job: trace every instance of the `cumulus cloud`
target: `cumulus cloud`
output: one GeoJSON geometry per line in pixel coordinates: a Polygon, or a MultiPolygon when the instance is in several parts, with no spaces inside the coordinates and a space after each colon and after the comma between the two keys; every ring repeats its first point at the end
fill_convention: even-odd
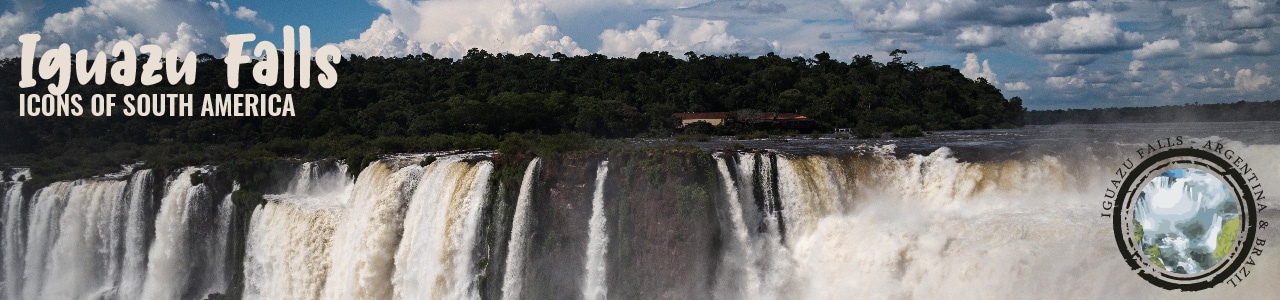
{"type": "Polygon", "coordinates": [[[1192,77],[1186,85],[1186,87],[1198,89],[1223,89],[1232,87],[1234,85],[1234,81],[1232,81],[1233,74],[1220,68],[1215,68],[1207,74],[1200,74],[1192,77]]]}
{"type": "Polygon", "coordinates": [[[234,15],[237,19],[253,23],[257,27],[268,32],[274,32],[274,25],[271,23],[258,17],[258,13],[255,11],[247,8],[243,6],[239,6],[234,13],[234,15]]]}
{"type": "Polygon", "coordinates": [[[1030,85],[1024,82],[1020,81],[1018,82],[1006,83],[1004,84],[1005,90],[1010,91],[1026,91],[1031,90],[1030,85]]]}
{"type": "Polygon", "coordinates": [[[1267,13],[1266,8],[1266,4],[1258,0],[1226,0],[1227,3],[1231,10],[1230,24],[1232,28],[1238,29],[1249,28],[1260,28],[1270,26],[1273,22],[1272,16],[1267,13]]]}
{"type": "Polygon", "coordinates": [[[1143,68],[1145,67],[1145,62],[1141,60],[1134,60],[1130,62],[1127,73],[1129,76],[1134,77],[1138,76],[1143,68]]]}
{"type": "Polygon", "coordinates": [[[998,85],[999,81],[997,80],[995,72],[990,68],[988,60],[984,60],[979,63],[979,60],[976,54],[972,53],[967,53],[964,63],[964,67],[960,70],[961,74],[971,79],[977,80],[979,78],[985,78],[986,80],[994,85],[998,85]]]}
{"type": "Polygon", "coordinates": [[[1082,79],[1075,77],[1067,76],[1069,77],[1050,77],[1046,79],[1046,85],[1047,85],[1056,89],[1076,89],[1084,87],[1085,81],[1082,79]]]}
{"type": "Polygon", "coordinates": [[[1048,62],[1051,70],[1051,76],[1063,77],[1075,75],[1084,70],[1084,66],[1091,64],[1097,60],[1102,55],[1092,54],[1048,54],[1043,56],[1043,59],[1048,62]]]}
{"type": "Polygon", "coordinates": [[[732,54],[755,55],[773,52],[774,44],[763,39],[740,39],[727,32],[728,21],[710,20],[672,16],[672,21],[669,22],[663,19],[652,19],[632,30],[606,30],[600,34],[601,46],[599,53],[611,56],[633,56],[640,52],[657,51],[665,51],[673,53],[682,53],[690,51],[708,54],[732,54]],[[670,28],[663,35],[660,29],[670,23],[670,28]]]}
{"type": "Polygon", "coordinates": [[[461,57],[474,47],[494,52],[531,53],[547,56],[557,52],[569,55],[584,55],[589,52],[579,46],[575,40],[559,30],[557,18],[543,3],[512,0],[483,0],[479,1],[447,0],[412,2],[401,0],[379,0],[378,4],[391,12],[384,21],[375,21],[360,39],[344,41],[341,45],[366,45],[360,51],[390,55],[418,54],[414,53],[387,53],[393,50],[414,50],[408,41],[419,43],[425,52],[438,56],[461,57]],[[404,40],[405,42],[376,50],[376,39],[391,40],[404,40]],[[395,33],[390,32],[390,27],[394,27],[395,33]]]}
{"type": "Polygon", "coordinates": [[[1200,57],[1221,57],[1228,56],[1235,53],[1241,49],[1239,44],[1227,40],[1217,43],[1198,43],[1193,45],[1193,51],[1200,57]]]}
{"type": "Polygon", "coordinates": [[[213,53],[221,52],[221,39],[225,34],[225,27],[217,10],[205,3],[189,1],[137,0],[98,0],[89,2],[86,6],[73,8],[69,11],[55,14],[44,20],[41,30],[41,44],[45,46],[66,42],[74,49],[88,49],[92,51],[100,51],[112,46],[118,41],[127,40],[137,45],[151,43],[181,52],[191,51],[213,53]]]}
{"type": "MultiPolygon", "coordinates": [[[[21,13],[5,12],[0,15],[0,40],[7,41],[17,41],[18,37],[26,32],[32,19],[32,15],[25,13],[21,13]]],[[[14,57],[20,55],[20,45],[14,43],[0,48],[0,57],[14,57]]]]}
{"type": "Polygon", "coordinates": [[[866,29],[886,31],[916,30],[973,10],[978,7],[977,1],[973,0],[944,1],[930,0],[907,0],[885,1],[863,0],[842,0],[841,2],[850,10],[856,23],[866,29]]]}
{"type": "Polygon", "coordinates": [[[1156,58],[1176,56],[1182,55],[1180,42],[1175,39],[1163,39],[1153,42],[1144,42],[1142,48],[1133,51],[1134,59],[1141,60],[1147,60],[1156,58]]]}
{"type": "Polygon", "coordinates": [[[1234,81],[1234,86],[1237,91],[1244,92],[1256,92],[1262,89],[1263,87],[1268,86],[1272,83],[1272,78],[1266,75],[1261,73],[1254,75],[1252,69],[1239,69],[1236,73],[1234,81]]]}
{"type": "Polygon", "coordinates": [[[253,24],[257,27],[268,32],[274,32],[274,25],[268,21],[265,20],[258,17],[258,12],[244,6],[240,6],[234,10],[227,4],[225,0],[221,0],[218,2],[208,2],[208,4],[216,10],[222,11],[223,14],[232,16],[239,20],[245,21],[253,24]]]}
{"type": "Polygon", "coordinates": [[[1143,37],[1140,33],[1128,32],[1119,29],[1114,15],[1096,10],[1089,2],[1078,1],[1065,4],[1057,3],[1051,5],[1046,11],[1052,16],[1052,20],[1024,29],[1023,35],[1031,49],[1043,53],[1107,53],[1138,48],[1142,45],[1143,37]]]}
{"type": "Polygon", "coordinates": [[[419,54],[424,53],[421,43],[411,39],[396,27],[389,16],[384,14],[379,16],[370,26],[367,30],[360,34],[359,38],[345,41],[337,45],[345,54],[353,54],[368,57],[378,56],[387,57],[397,57],[409,54],[419,54]]]}
{"type": "Polygon", "coordinates": [[[1191,52],[1197,57],[1202,58],[1217,58],[1228,57],[1236,55],[1267,55],[1274,54],[1273,46],[1267,41],[1260,38],[1251,43],[1240,43],[1230,40],[1224,40],[1220,42],[1212,43],[1193,43],[1191,52]]]}
{"type": "Polygon", "coordinates": [[[989,47],[1000,46],[1005,44],[1000,33],[998,28],[984,25],[985,26],[973,26],[962,28],[960,33],[956,38],[957,42],[955,45],[956,49],[975,50],[989,47]]]}

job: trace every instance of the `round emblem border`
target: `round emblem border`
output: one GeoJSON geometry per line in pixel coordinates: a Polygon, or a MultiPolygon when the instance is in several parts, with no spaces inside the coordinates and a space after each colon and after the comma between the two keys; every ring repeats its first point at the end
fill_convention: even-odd
{"type": "Polygon", "coordinates": [[[1175,148],[1154,154],[1136,165],[1124,179],[1118,191],[1116,199],[1121,202],[1114,206],[1112,215],[1115,240],[1128,265],[1147,281],[1162,288],[1170,290],[1196,291],[1210,288],[1227,280],[1241,267],[1245,260],[1241,258],[1252,251],[1257,232],[1257,207],[1251,190],[1240,171],[1223,158],[1209,151],[1192,148],[1175,148]],[[1225,263],[1217,263],[1214,268],[1200,273],[1183,275],[1169,272],[1155,271],[1153,265],[1135,243],[1133,231],[1131,211],[1141,186],[1134,185],[1144,184],[1154,171],[1158,171],[1173,164],[1185,164],[1202,166],[1224,179],[1225,183],[1232,187],[1239,205],[1242,235],[1237,237],[1238,247],[1224,259],[1225,263]]]}

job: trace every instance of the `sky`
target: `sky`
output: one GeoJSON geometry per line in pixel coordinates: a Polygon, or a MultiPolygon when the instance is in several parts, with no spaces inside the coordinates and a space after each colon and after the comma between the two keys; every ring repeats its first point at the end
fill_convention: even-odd
{"type": "Polygon", "coordinates": [[[1280,44],[1274,39],[1280,31],[1280,2],[1268,0],[1146,1],[836,0],[781,1],[685,0],[371,0],[367,1],[105,0],[73,1],[5,0],[0,6],[0,57],[18,57],[21,48],[17,37],[30,32],[42,35],[38,52],[65,42],[74,50],[104,51],[121,40],[225,57],[227,34],[254,33],[258,41],[267,40],[282,46],[282,26],[309,26],[314,47],[335,43],[345,55],[386,56],[427,53],[440,57],[460,57],[473,47],[492,52],[585,55],[594,53],[631,57],[641,52],[666,51],[677,57],[690,50],[700,54],[737,54],[754,57],[772,52],[785,57],[830,53],[833,58],[849,61],[854,55],[869,55],[886,62],[892,49],[908,50],[905,58],[924,66],[951,65],[970,78],[987,78],[1008,97],[1020,96],[1030,110],[1280,100],[1280,44]]]}

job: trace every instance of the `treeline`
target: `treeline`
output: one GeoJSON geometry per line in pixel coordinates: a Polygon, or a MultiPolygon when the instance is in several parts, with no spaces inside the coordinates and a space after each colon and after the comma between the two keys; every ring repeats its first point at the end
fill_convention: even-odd
{"type": "Polygon", "coordinates": [[[1244,102],[1207,104],[1193,103],[1177,105],[1150,107],[1134,107],[1027,111],[1025,116],[1027,125],[1075,124],[1138,123],[1201,122],[1275,121],[1280,121],[1280,100],[1259,102],[1244,102]]]}
{"type": "MultiPolygon", "coordinates": [[[[484,148],[520,153],[570,151],[592,148],[598,138],[665,137],[681,133],[673,113],[747,110],[800,113],[816,121],[816,131],[853,127],[863,131],[974,129],[1020,125],[1023,109],[1020,98],[1007,99],[986,80],[970,80],[950,66],[921,67],[902,58],[906,51],[894,51],[888,63],[874,61],[870,55],[855,56],[847,63],[822,53],[810,58],[769,55],[757,57],[700,55],[690,52],[679,58],[664,52],[643,53],[634,58],[611,58],[597,54],[587,56],[494,54],[474,49],[461,59],[439,58],[424,54],[395,58],[353,56],[336,65],[339,78],[333,89],[321,89],[314,80],[308,90],[259,85],[252,80],[252,63],[240,66],[240,88],[227,88],[225,62],[208,55],[199,55],[196,84],[138,86],[72,84],[67,93],[87,95],[98,93],[132,94],[151,93],[196,94],[198,111],[203,94],[293,94],[297,117],[121,117],[18,117],[18,101],[5,100],[0,111],[0,164],[33,166],[36,173],[82,175],[141,159],[151,164],[176,165],[212,164],[250,168],[280,157],[349,159],[356,167],[385,153],[484,148]]],[[[19,59],[0,60],[0,95],[9,100],[22,93],[45,93],[46,80],[29,89],[19,89],[19,59]]]]}

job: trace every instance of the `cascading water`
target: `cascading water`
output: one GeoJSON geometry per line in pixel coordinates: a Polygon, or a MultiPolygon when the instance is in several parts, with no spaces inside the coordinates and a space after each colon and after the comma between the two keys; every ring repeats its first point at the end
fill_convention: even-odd
{"type": "Polygon", "coordinates": [[[319,299],[323,290],[323,286],[330,270],[331,246],[333,234],[342,211],[340,203],[319,201],[315,198],[291,196],[267,197],[268,201],[254,211],[246,238],[245,285],[244,298],[249,299],[319,299]]]}
{"type": "Polygon", "coordinates": [[[41,289],[46,279],[47,273],[46,263],[50,260],[48,255],[51,251],[59,233],[59,221],[74,184],[73,182],[56,182],[35,192],[32,198],[32,206],[28,218],[26,248],[24,252],[23,273],[22,299],[38,299],[41,295],[41,289]]]}
{"type": "Polygon", "coordinates": [[[2,280],[1,291],[5,299],[18,299],[21,295],[25,237],[24,200],[22,196],[22,189],[24,182],[4,182],[5,189],[3,196],[3,218],[0,226],[3,230],[3,237],[0,237],[0,252],[3,265],[0,265],[0,280],[2,280]]]}
{"type": "Polygon", "coordinates": [[[395,292],[391,280],[394,270],[394,257],[402,235],[405,209],[423,173],[423,168],[416,165],[400,166],[414,161],[383,160],[371,164],[360,173],[333,235],[330,261],[332,270],[340,270],[340,272],[330,272],[325,282],[323,299],[389,299],[395,292]]]}
{"type": "MultiPolygon", "coordinates": [[[[746,285],[739,287],[722,286],[717,289],[724,294],[740,288],[742,293],[736,297],[740,298],[760,295],[759,276],[759,271],[751,260],[756,257],[753,248],[750,244],[747,221],[744,216],[744,209],[740,203],[739,191],[743,190],[734,183],[734,176],[730,172],[724,158],[716,156],[717,169],[721,176],[721,180],[726,196],[727,209],[729,217],[730,231],[729,253],[725,254],[725,259],[733,261],[723,263],[727,266],[737,266],[742,268],[737,269],[723,268],[718,275],[722,281],[733,281],[728,277],[741,276],[737,281],[746,285]]],[[[752,170],[743,170],[749,172],[752,170]]]]}
{"type": "Polygon", "coordinates": [[[487,161],[472,164],[459,157],[447,157],[436,160],[427,167],[409,205],[405,220],[403,238],[395,255],[396,269],[392,282],[395,286],[396,296],[400,299],[479,299],[475,282],[476,272],[473,259],[473,253],[481,226],[480,221],[493,164],[487,161]]]}
{"type": "Polygon", "coordinates": [[[597,169],[597,173],[592,201],[592,213],[589,223],[589,235],[585,268],[585,273],[582,294],[585,299],[607,299],[607,294],[606,275],[607,277],[606,256],[609,236],[606,227],[606,221],[604,205],[604,185],[608,171],[608,161],[602,161],[597,169]]]}
{"type": "Polygon", "coordinates": [[[533,176],[541,160],[535,157],[527,166],[522,179],[514,215],[507,256],[502,290],[503,294],[502,300],[512,300],[520,298],[523,281],[525,280],[524,267],[527,253],[526,249],[530,232],[529,208],[531,200],[531,194],[533,186],[533,176]]]}
{"type": "Polygon", "coordinates": [[[153,179],[151,170],[141,170],[133,174],[128,186],[129,199],[127,216],[125,220],[124,251],[119,297],[123,299],[136,299],[140,297],[146,276],[147,257],[150,226],[153,221],[148,215],[152,208],[152,196],[151,191],[153,179]]]}
{"type": "Polygon", "coordinates": [[[202,297],[210,293],[222,293],[217,285],[226,275],[223,266],[214,264],[219,263],[220,258],[208,256],[226,247],[226,237],[212,234],[221,231],[218,217],[222,212],[218,212],[214,204],[212,190],[206,185],[198,182],[197,176],[210,176],[211,169],[203,167],[187,167],[169,179],[155,221],[155,240],[149,251],[146,278],[141,298],[150,299],[182,299],[202,297]]]}
{"type": "Polygon", "coordinates": [[[75,182],[72,188],[59,222],[59,232],[50,252],[46,268],[46,277],[39,297],[66,299],[87,296],[91,298],[109,297],[114,293],[115,281],[120,272],[122,231],[120,220],[124,211],[126,181],[86,179],[75,182]]]}
{"type": "Polygon", "coordinates": [[[15,299],[66,298],[138,298],[144,278],[148,232],[152,227],[147,216],[151,193],[149,189],[152,179],[149,169],[133,172],[130,167],[123,172],[96,178],[54,183],[36,192],[31,198],[32,207],[28,215],[22,216],[23,200],[19,190],[10,190],[6,195],[5,227],[4,246],[5,298],[15,299]]]}
{"type": "MultiPolygon", "coordinates": [[[[514,184],[512,162],[483,155],[444,155],[423,166],[424,156],[391,157],[371,163],[353,182],[340,162],[302,163],[278,193],[254,209],[245,237],[245,257],[243,282],[230,282],[225,269],[236,201],[210,183],[213,167],[183,168],[160,183],[150,170],[134,171],[130,178],[105,177],[53,183],[24,198],[21,182],[3,182],[2,296],[7,299],[82,298],[135,299],[193,299],[243,284],[246,299],[391,299],[499,297],[486,291],[502,291],[501,299],[555,295],[589,298],[837,299],[854,297],[1093,298],[1115,296],[1227,297],[1272,295],[1275,290],[1261,282],[1274,281],[1280,271],[1273,256],[1262,256],[1240,288],[1217,288],[1195,294],[1165,292],[1133,275],[1117,256],[1109,227],[1097,219],[1097,197],[1107,173],[1098,160],[1082,162],[1055,156],[984,162],[962,162],[946,147],[930,153],[895,156],[893,147],[871,148],[858,154],[791,155],[777,152],[721,153],[680,161],[687,169],[662,165],[662,156],[610,157],[614,164],[589,156],[530,161],[525,167],[513,205],[494,205],[511,197],[490,195],[493,183],[514,184]],[[695,282],[679,288],[664,279],[695,282]]],[[[1263,157],[1280,152],[1280,146],[1228,144],[1245,157],[1263,157]]],[[[1254,160],[1266,186],[1278,186],[1280,162],[1254,160]]],[[[1274,207],[1262,213],[1274,219],[1274,207]]]]}
{"type": "Polygon", "coordinates": [[[244,298],[249,299],[319,299],[330,270],[331,253],[333,236],[355,184],[346,175],[347,165],[338,163],[335,168],[325,168],[317,162],[308,162],[299,166],[286,193],[264,196],[266,202],[255,209],[246,236],[244,298]]]}

